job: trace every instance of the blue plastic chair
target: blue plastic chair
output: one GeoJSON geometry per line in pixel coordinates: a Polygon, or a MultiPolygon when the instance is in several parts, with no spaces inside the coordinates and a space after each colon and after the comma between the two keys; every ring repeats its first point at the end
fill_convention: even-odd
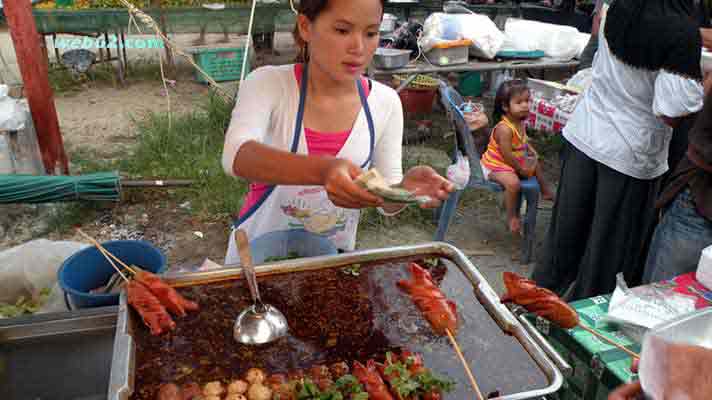
{"type": "MultiPolygon", "coordinates": [[[[473,188],[498,193],[503,192],[504,188],[498,183],[484,179],[480,163],[481,155],[475,145],[473,135],[466,122],[460,107],[464,102],[462,96],[454,89],[442,81],[439,89],[440,95],[440,100],[455,130],[456,147],[452,157],[455,161],[458,150],[468,158],[471,170],[470,178],[467,188],[473,188]]],[[[538,203],[540,194],[540,188],[536,177],[521,181],[521,190],[516,208],[521,209],[522,201],[526,198],[527,205],[522,227],[523,235],[521,254],[521,261],[526,264],[531,261],[535,236],[538,203]]],[[[445,237],[463,191],[455,191],[440,209],[438,215],[438,227],[435,236],[435,241],[443,241],[445,237]]]]}

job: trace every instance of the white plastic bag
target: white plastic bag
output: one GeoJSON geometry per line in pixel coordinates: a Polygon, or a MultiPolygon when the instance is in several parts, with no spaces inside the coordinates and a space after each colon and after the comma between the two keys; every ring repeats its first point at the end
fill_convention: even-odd
{"type": "Polygon", "coordinates": [[[417,42],[423,52],[429,51],[437,44],[446,41],[469,39],[474,43],[470,46],[471,54],[486,59],[493,59],[504,43],[504,35],[488,16],[476,14],[457,14],[433,13],[426,20],[423,26],[423,33],[417,42]]]}
{"type": "Polygon", "coordinates": [[[507,50],[520,51],[528,51],[539,50],[544,52],[546,56],[563,61],[570,60],[580,55],[585,47],[587,43],[589,35],[583,34],[573,27],[539,22],[514,18],[508,18],[505,25],[505,30],[504,34],[506,38],[507,50]]]}
{"type": "Polygon", "coordinates": [[[462,190],[466,187],[469,182],[470,176],[470,167],[469,160],[458,150],[455,163],[449,166],[447,170],[447,178],[453,183],[457,190],[462,190]]]}
{"type": "Polygon", "coordinates": [[[695,311],[696,298],[669,290],[665,290],[655,285],[644,285],[629,289],[620,273],[617,277],[617,286],[611,298],[608,313],[599,320],[604,323],[626,324],[649,329],[682,315],[695,311]]]}
{"type": "Polygon", "coordinates": [[[0,85],[0,130],[18,131],[24,129],[28,108],[27,104],[19,100],[8,96],[8,89],[7,85],[0,85]]]}
{"type": "Polygon", "coordinates": [[[57,311],[56,305],[62,298],[62,292],[57,283],[57,272],[64,260],[88,245],[80,243],[65,241],[59,241],[55,242],[44,239],[38,239],[0,252],[0,303],[15,304],[20,297],[27,299],[36,297],[44,290],[52,289],[47,302],[40,310],[44,312],[49,311],[57,311]]]}

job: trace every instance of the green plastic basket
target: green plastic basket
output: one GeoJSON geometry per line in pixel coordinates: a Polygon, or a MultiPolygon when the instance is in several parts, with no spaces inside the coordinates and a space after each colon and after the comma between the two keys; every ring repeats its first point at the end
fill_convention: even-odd
{"type": "MultiPolygon", "coordinates": [[[[194,60],[198,66],[217,82],[228,81],[235,81],[240,79],[241,70],[244,56],[244,48],[236,48],[222,48],[196,49],[193,54],[194,60]]],[[[208,83],[203,75],[196,71],[196,79],[202,83],[208,83]]],[[[251,68],[250,61],[248,58],[247,65],[247,73],[251,68]]]]}

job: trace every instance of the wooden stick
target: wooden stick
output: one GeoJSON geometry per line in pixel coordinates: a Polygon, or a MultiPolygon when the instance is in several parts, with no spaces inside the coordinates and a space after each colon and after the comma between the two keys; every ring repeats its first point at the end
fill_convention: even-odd
{"type": "Polygon", "coordinates": [[[602,340],[606,342],[623,351],[632,357],[639,359],[640,357],[638,354],[632,351],[612,340],[591,328],[581,323],[580,322],[578,326],[597,337],[602,340]]]}
{"type": "Polygon", "coordinates": [[[123,267],[131,273],[136,275],[136,271],[131,268],[122,261],[117,257],[103,247],[100,243],[90,236],[84,232],[79,228],[75,230],[81,235],[94,244],[102,253],[102,254],[106,253],[105,256],[108,255],[116,261],[123,267]]]}
{"type": "Polygon", "coordinates": [[[103,248],[99,247],[97,248],[100,252],[120,275],[128,284],[129,280],[123,273],[120,268],[119,269],[110,257],[109,258],[108,252],[103,248]]]}
{"type": "Polygon", "coordinates": [[[448,329],[446,329],[447,334],[454,348],[464,367],[469,379],[472,386],[476,393],[479,400],[485,400],[482,394],[474,376],[466,360],[463,355],[457,342],[451,331],[448,329]]]}

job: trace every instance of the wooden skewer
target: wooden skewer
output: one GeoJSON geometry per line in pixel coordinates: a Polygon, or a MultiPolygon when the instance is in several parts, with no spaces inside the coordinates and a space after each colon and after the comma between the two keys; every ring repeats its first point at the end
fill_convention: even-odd
{"type": "MultiPolygon", "coordinates": [[[[121,269],[117,267],[113,260],[111,259],[110,254],[106,249],[99,245],[100,246],[96,246],[99,251],[119,274],[126,282],[129,282],[129,280],[124,274],[121,269]]],[[[85,235],[87,235],[83,232],[80,232],[85,235]]]]}
{"type": "Polygon", "coordinates": [[[79,228],[77,228],[77,232],[95,245],[105,256],[108,255],[116,261],[123,267],[131,273],[136,275],[136,271],[127,265],[117,257],[103,247],[100,243],[90,236],[84,232],[79,228]]]}
{"type": "Polygon", "coordinates": [[[457,342],[451,331],[448,329],[446,329],[447,334],[456,352],[462,363],[467,374],[471,384],[476,393],[479,400],[485,400],[473,374],[466,360],[463,355],[457,342]]]}
{"type": "Polygon", "coordinates": [[[597,337],[602,340],[606,342],[623,351],[632,357],[638,359],[641,357],[636,353],[619,344],[589,327],[581,323],[580,322],[578,326],[597,337]]]}
{"type": "Polygon", "coordinates": [[[129,280],[123,273],[120,268],[119,269],[110,257],[107,253],[108,253],[105,249],[101,248],[97,248],[101,253],[107,260],[111,265],[128,284],[129,280]]]}

